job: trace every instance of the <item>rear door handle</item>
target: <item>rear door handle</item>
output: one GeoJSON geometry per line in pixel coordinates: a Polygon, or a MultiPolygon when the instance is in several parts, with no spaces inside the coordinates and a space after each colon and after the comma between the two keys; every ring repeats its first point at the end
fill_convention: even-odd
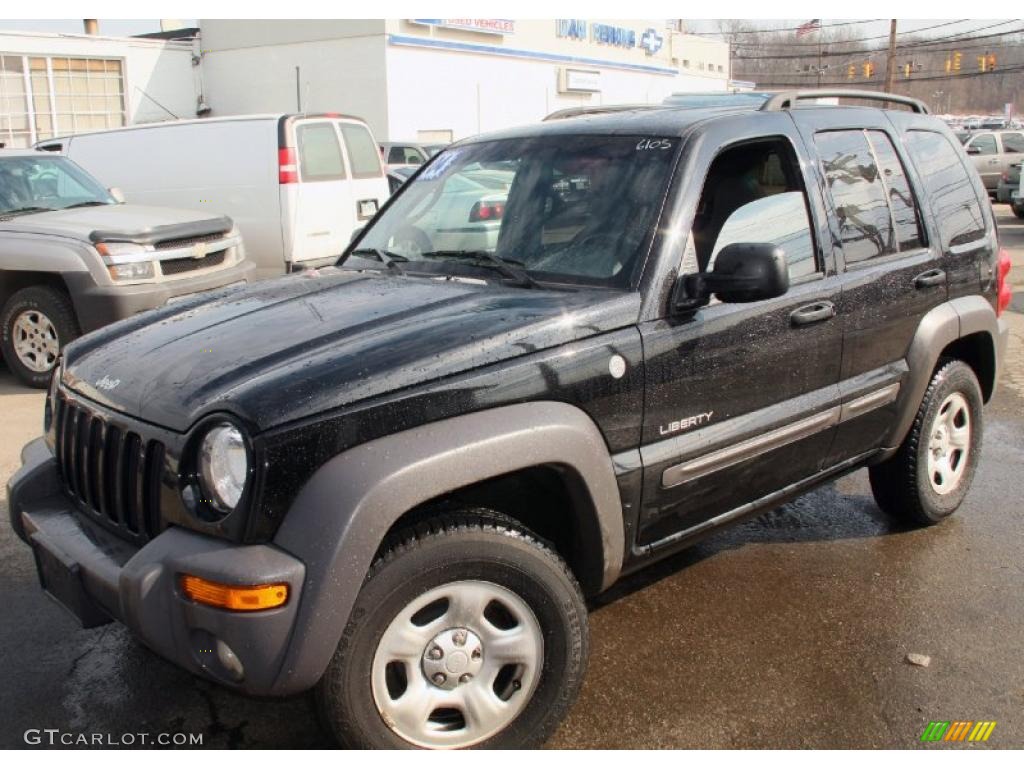
{"type": "Polygon", "coordinates": [[[941,269],[932,269],[917,275],[914,279],[914,286],[918,289],[935,286],[944,285],[946,280],[946,273],[941,269]]]}
{"type": "Polygon", "coordinates": [[[795,310],[790,314],[790,319],[793,326],[801,326],[828,320],[836,316],[836,310],[834,304],[828,301],[821,301],[801,307],[795,310]]]}

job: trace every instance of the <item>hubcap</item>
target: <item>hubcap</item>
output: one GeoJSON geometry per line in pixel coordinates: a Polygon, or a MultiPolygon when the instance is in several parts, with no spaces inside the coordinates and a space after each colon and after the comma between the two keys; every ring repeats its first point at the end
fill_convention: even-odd
{"type": "Polygon", "coordinates": [[[950,493],[958,487],[967,464],[970,447],[971,429],[969,406],[964,396],[958,392],[954,392],[943,401],[934,420],[928,446],[927,465],[931,486],[936,493],[943,495],[950,493]]]}
{"type": "Polygon", "coordinates": [[[543,641],[540,625],[532,609],[515,593],[494,583],[479,581],[458,581],[432,589],[412,601],[395,617],[382,636],[373,661],[371,680],[374,702],[384,722],[399,736],[414,745],[431,748],[454,748],[472,746],[499,732],[517,717],[529,701],[539,680],[543,659],[543,641]]]}
{"type": "Polygon", "coordinates": [[[20,363],[35,373],[45,373],[53,368],[59,355],[59,341],[55,328],[47,316],[37,310],[25,310],[15,318],[12,329],[12,339],[15,352],[20,363]]]}

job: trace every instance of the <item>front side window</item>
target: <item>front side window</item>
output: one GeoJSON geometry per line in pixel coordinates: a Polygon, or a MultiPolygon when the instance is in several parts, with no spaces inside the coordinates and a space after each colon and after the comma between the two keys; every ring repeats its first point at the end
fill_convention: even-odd
{"type": "Polygon", "coordinates": [[[815,140],[826,180],[827,186],[838,220],[843,253],[847,265],[880,256],[897,252],[893,223],[888,203],[888,195],[869,143],[863,131],[835,131],[816,134],[815,140]]]}
{"type": "Polygon", "coordinates": [[[53,210],[90,205],[105,205],[114,203],[107,190],[75,164],[66,158],[41,153],[41,157],[30,155],[0,158],[0,215],[44,210],[53,210]]]}
{"type": "Polygon", "coordinates": [[[379,151],[369,131],[363,125],[342,122],[340,126],[348,154],[353,176],[359,178],[381,177],[383,172],[381,168],[379,151]]]}
{"type": "Polygon", "coordinates": [[[913,130],[906,133],[906,144],[910,157],[917,168],[932,204],[944,249],[977,240],[984,236],[985,225],[980,204],[967,168],[961,160],[953,146],[943,134],[929,131],[913,130]]]}
{"type": "Polygon", "coordinates": [[[998,154],[997,144],[994,135],[990,134],[983,134],[975,137],[971,140],[967,146],[971,150],[971,154],[984,155],[991,155],[998,154]]]}
{"type": "Polygon", "coordinates": [[[625,288],[633,282],[661,210],[679,142],[678,138],[633,136],[551,135],[467,144],[445,150],[412,181],[404,186],[389,208],[377,219],[359,243],[359,249],[378,249],[410,261],[409,270],[418,264],[493,262],[488,253],[527,271],[534,279],[625,288]]]}
{"type": "Polygon", "coordinates": [[[791,281],[795,281],[816,273],[818,269],[806,197],[793,152],[784,140],[776,139],[742,145],[726,150],[715,159],[708,173],[691,232],[691,242],[696,264],[684,255],[684,271],[712,271],[718,253],[726,246],[738,243],[769,242],[781,247],[785,253],[791,281]]]}
{"type": "Polygon", "coordinates": [[[304,182],[329,181],[345,178],[345,169],[336,132],[332,124],[324,122],[300,125],[296,131],[299,150],[299,160],[301,177],[304,182]]]}

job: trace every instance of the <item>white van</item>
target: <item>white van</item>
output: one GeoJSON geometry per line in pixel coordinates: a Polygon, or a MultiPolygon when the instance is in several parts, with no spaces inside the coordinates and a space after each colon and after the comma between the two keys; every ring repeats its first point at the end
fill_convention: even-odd
{"type": "Polygon", "coordinates": [[[390,195],[376,142],[366,124],[359,118],[330,113],[296,115],[282,114],[223,117],[150,124],[46,140],[35,145],[40,149],[62,152],[108,186],[120,188],[134,203],[206,210],[231,216],[242,234],[248,258],[256,263],[258,279],[300,269],[323,265],[337,258],[348,244],[353,230],[364,225],[390,195]]]}

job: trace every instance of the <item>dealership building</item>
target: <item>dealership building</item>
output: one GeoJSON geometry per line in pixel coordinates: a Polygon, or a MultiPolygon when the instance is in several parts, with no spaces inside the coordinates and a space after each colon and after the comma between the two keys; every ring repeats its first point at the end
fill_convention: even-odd
{"type": "Polygon", "coordinates": [[[394,20],[200,20],[199,28],[177,29],[165,23],[166,31],[138,37],[0,32],[0,144],[19,148],[50,137],[178,118],[276,112],[341,112],[365,118],[379,140],[445,142],[486,131],[537,121],[553,111],[567,107],[623,103],[657,103],[675,91],[724,91],[730,87],[728,44],[685,33],[680,21],[565,19],[531,20],[489,19],[398,19],[394,20]]]}
{"type": "Polygon", "coordinates": [[[486,131],[537,121],[551,112],[565,107],[619,103],[656,103],[677,91],[725,91],[729,86],[728,44],[680,32],[681,24],[658,20],[603,20],[407,19],[401,20],[265,21],[200,21],[204,98],[214,115],[275,111],[340,111],[365,118],[379,140],[447,141],[486,131]]]}

